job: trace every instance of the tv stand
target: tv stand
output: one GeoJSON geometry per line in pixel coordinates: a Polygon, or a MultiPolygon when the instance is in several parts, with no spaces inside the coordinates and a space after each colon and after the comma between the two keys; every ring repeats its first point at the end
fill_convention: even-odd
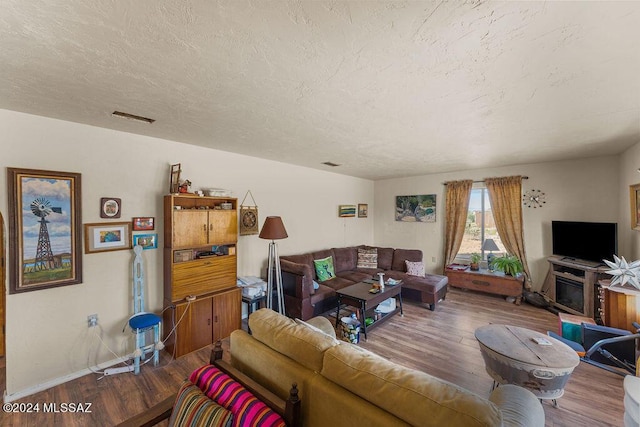
{"type": "Polygon", "coordinates": [[[568,313],[594,318],[595,310],[595,290],[598,280],[608,277],[605,273],[607,267],[597,263],[560,256],[552,256],[548,258],[549,270],[543,288],[543,292],[551,301],[554,306],[568,313]]]}
{"type": "Polygon", "coordinates": [[[562,257],[561,260],[572,264],[577,265],[593,268],[595,268],[605,265],[602,263],[595,262],[569,257],[562,257]]]}

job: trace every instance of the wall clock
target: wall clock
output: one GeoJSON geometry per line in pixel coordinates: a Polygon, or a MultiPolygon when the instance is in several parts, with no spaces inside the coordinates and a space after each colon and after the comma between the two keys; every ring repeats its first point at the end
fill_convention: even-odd
{"type": "Polygon", "coordinates": [[[535,208],[542,207],[546,202],[545,197],[545,193],[540,190],[536,189],[532,189],[527,191],[523,194],[523,202],[524,206],[531,208],[535,208]]]}

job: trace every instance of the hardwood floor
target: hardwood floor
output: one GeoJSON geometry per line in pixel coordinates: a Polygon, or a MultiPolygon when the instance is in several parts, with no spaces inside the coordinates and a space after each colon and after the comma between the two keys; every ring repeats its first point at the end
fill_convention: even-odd
{"type": "MultiPolygon", "coordinates": [[[[482,396],[488,396],[492,381],[486,372],[474,333],[477,327],[490,323],[502,323],[525,327],[542,332],[558,329],[557,317],[550,312],[525,304],[518,306],[508,303],[502,297],[452,289],[434,313],[417,304],[405,303],[405,317],[396,316],[382,326],[370,332],[368,340],[359,345],[400,364],[423,371],[463,387],[482,396]]],[[[159,367],[144,366],[140,375],[121,374],[98,380],[98,375],[89,375],[20,400],[20,403],[40,403],[40,413],[12,414],[0,413],[0,426],[112,426],[169,396],[194,369],[208,361],[210,348],[206,348],[172,361],[165,352],[159,367]],[[42,413],[43,403],[70,403],[91,402],[91,413],[42,413]]],[[[581,362],[570,377],[558,409],[545,401],[543,405],[546,415],[546,427],[570,426],[621,426],[623,422],[623,377],[581,362]]],[[[222,343],[226,350],[229,343],[222,343]]]]}

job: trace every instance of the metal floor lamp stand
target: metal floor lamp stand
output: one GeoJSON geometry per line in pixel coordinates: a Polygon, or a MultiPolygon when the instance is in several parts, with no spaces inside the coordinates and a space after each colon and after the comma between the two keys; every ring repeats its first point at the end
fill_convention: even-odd
{"type": "Polygon", "coordinates": [[[285,313],[281,269],[276,243],[272,240],[269,245],[268,272],[267,297],[267,307],[284,315],[285,313]],[[274,308],[273,299],[274,272],[276,277],[275,277],[277,296],[277,310],[274,308]]]}

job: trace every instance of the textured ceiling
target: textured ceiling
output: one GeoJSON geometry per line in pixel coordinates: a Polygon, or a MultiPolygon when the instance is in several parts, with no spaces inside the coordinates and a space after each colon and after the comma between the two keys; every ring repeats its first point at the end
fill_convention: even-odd
{"type": "Polygon", "coordinates": [[[235,0],[40,1],[2,0],[0,16],[0,108],[152,136],[371,179],[615,154],[640,141],[640,2],[341,1],[337,0],[257,1],[235,0]],[[111,117],[114,109],[155,119],[151,125],[111,117]],[[329,160],[342,166],[333,169],[320,163],[329,160]]]}

